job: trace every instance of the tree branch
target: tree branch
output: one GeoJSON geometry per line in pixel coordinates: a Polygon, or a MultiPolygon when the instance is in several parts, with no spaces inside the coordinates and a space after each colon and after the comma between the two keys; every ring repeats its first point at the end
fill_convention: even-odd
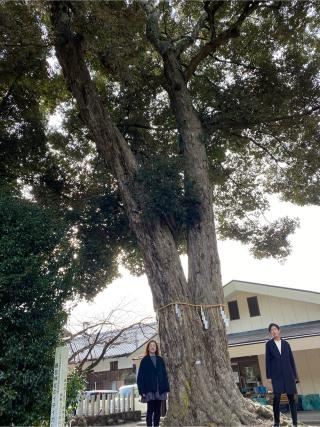
{"type": "Polygon", "coordinates": [[[269,151],[267,147],[266,147],[262,144],[258,142],[253,138],[247,135],[244,136],[240,134],[238,134],[234,132],[230,132],[230,134],[239,138],[243,139],[247,139],[253,143],[255,145],[260,148],[267,154],[276,162],[277,166],[283,169],[281,165],[280,164],[281,160],[276,157],[269,151]]]}
{"type": "Polygon", "coordinates": [[[227,42],[231,39],[240,36],[240,28],[243,23],[247,17],[251,15],[257,8],[259,4],[259,1],[252,0],[247,2],[242,12],[238,18],[235,23],[231,24],[230,27],[219,35],[210,40],[210,41],[200,48],[198,52],[191,60],[185,72],[185,77],[187,81],[188,81],[196,70],[200,63],[211,53],[215,52],[219,47],[227,42]]]}
{"type": "Polygon", "coordinates": [[[312,115],[312,113],[320,110],[320,106],[314,106],[314,107],[289,115],[285,115],[281,116],[265,118],[265,117],[258,118],[257,120],[249,121],[244,120],[240,122],[235,121],[231,120],[225,121],[203,121],[202,124],[206,130],[211,131],[219,130],[224,129],[245,129],[264,124],[273,123],[280,121],[290,120],[312,115]]]}
{"type": "Polygon", "coordinates": [[[52,47],[54,46],[50,43],[32,43],[18,42],[16,43],[1,43],[1,47],[3,48],[12,47],[22,48],[33,47],[38,47],[43,48],[52,47]]]}
{"type": "Polygon", "coordinates": [[[249,70],[254,71],[258,70],[258,68],[250,65],[245,64],[241,62],[235,61],[231,61],[225,60],[211,54],[209,55],[215,60],[222,63],[235,65],[240,66],[249,70]]]}
{"type": "Polygon", "coordinates": [[[177,42],[175,46],[175,49],[178,56],[182,53],[190,46],[196,41],[202,28],[204,27],[204,23],[205,23],[208,17],[206,12],[203,12],[194,27],[191,33],[191,35],[187,35],[177,42]]]}
{"type": "Polygon", "coordinates": [[[220,7],[224,4],[224,1],[215,1],[213,2],[209,1],[205,1],[204,6],[205,12],[203,12],[192,30],[191,35],[187,35],[176,44],[175,49],[178,56],[182,53],[189,47],[199,38],[199,34],[202,28],[204,28],[206,21],[209,21],[209,25],[211,30],[212,37],[210,38],[215,38],[214,18],[215,14],[220,7]]]}
{"type": "Polygon", "coordinates": [[[215,14],[224,3],[224,1],[210,1],[210,0],[204,2],[204,8],[206,12],[207,12],[209,25],[211,33],[211,40],[214,40],[216,36],[215,21],[214,23],[215,14]]]}
{"type": "MultiPolygon", "coordinates": [[[[72,353],[68,360],[69,364],[71,362],[78,363],[77,367],[78,371],[87,372],[93,369],[105,356],[108,349],[112,347],[115,343],[120,344],[119,339],[126,332],[132,328],[138,327],[143,331],[143,325],[147,318],[135,323],[133,323],[120,329],[118,327],[111,338],[107,336],[103,333],[103,326],[110,325],[108,319],[94,324],[87,327],[70,336],[67,341],[71,349],[72,353]],[[73,348],[73,341],[78,337],[88,333],[89,330],[93,331],[88,334],[88,344],[82,346],[78,349],[74,351],[73,348]],[[102,346],[102,350],[97,358],[91,358],[92,361],[84,370],[83,367],[88,360],[94,349],[97,345],[102,346]],[[86,351],[86,355],[77,362],[77,356],[86,351]],[[100,326],[98,333],[92,330],[98,326],[100,326]]],[[[124,339],[122,342],[126,342],[124,339]]]]}
{"type": "Polygon", "coordinates": [[[162,56],[171,46],[171,42],[168,40],[161,40],[160,34],[159,23],[159,13],[156,2],[153,0],[144,0],[140,2],[145,11],[147,18],[146,33],[147,37],[162,56]]]}
{"type": "Polygon", "coordinates": [[[92,351],[97,344],[102,328],[103,327],[101,327],[99,332],[95,335],[93,343],[90,343],[90,345],[87,352],[86,356],[81,360],[78,366],[78,368],[81,372],[83,367],[83,366],[86,362],[87,361],[89,356],[92,352],[92,351]]]}
{"type": "MultiPolygon", "coordinates": [[[[183,297],[185,291],[186,281],[174,238],[169,227],[161,222],[159,218],[147,219],[143,213],[146,206],[149,202],[147,192],[141,182],[136,179],[138,170],[137,161],[129,145],[119,130],[112,121],[110,115],[106,109],[92,80],[85,59],[82,44],[83,36],[72,33],[71,26],[73,13],[68,2],[62,1],[51,1],[51,20],[55,35],[56,52],[69,88],[75,98],[83,120],[90,130],[98,151],[108,166],[117,182],[120,195],[132,230],[136,236],[138,245],[144,257],[146,270],[156,306],[166,302],[167,298],[174,298],[167,290],[172,288],[172,292],[176,293],[176,288],[170,285],[174,279],[180,284],[179,291],[183,297]],[[158,277],[161,270],[161,279],[158,277]]],[[[158,40],[157,27],[157,14],[151,3],[145,1],[144,5],[151,14],[152,22],[149,26],[149,33],[162,51],[163,43],[158,40]]],[[[73,3],[77,9],[78,2],[73,3]]]]}
{"type": "Polygon", "coordinates": [[[106,342],[101,353],[98,358],[87,367],[85,369],[87,372],[91,370],[96,366],[99,364],[99,363],[104,357],[107,351],[110,347],[113,344],[128,330],[131,328],[140,324],[140,322],[135,324],[134,324],[127,327],[123,329],[110,340],[111,341],[106,342]]]}
{"type": "Polygon", "coordinates": [[[25,74],[26,70],[24,69],[22,69],[14,78],[7,91],[3,97],[0,101],[0,113],[5,110],[6,105],[7,101],[13,92],[15,88],[17,83],[24,74],[25,74]]]}

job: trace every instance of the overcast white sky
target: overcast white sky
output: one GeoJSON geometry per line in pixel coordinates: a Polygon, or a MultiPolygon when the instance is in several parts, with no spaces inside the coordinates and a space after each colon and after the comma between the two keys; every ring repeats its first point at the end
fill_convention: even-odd
{"type": "MultiPolygon", "coordinates": [[[[257,260],[252,257],[247,247],[237,242],[231,241],[218,241],[222,272],[223,285],[233,279],[256,282],[280,286],[311,290],[320,292],[320,280],[319,276],[320,266],[319,246],[320,238],[320,207],[298,207],[291,204],[273,200],[268,218],[272,219],[276,217],[287,215],[293,217],[298,217],[300,221],[300,227],[291,238],[292,253],[283,264],[271,259],[263,260],[257,260]]],[[[121,271],[122,277],[116,280],[97,296],[92,303],[81,302],[73,309],[70,320],[71,324],[80,323],[90,318],[101,317],[113,308],[122,304],[125,321],[130,319],[154,315],[151,292],[145,276],[139,278],[131,276],[123,267],[121,271]]],[[[186,265],[186,256],[182,263],[186,265]]]]}

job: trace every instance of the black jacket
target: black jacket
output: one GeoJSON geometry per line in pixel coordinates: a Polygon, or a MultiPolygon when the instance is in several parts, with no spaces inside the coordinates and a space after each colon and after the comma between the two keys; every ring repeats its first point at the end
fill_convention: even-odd
{"type": "Polygon", "coordinates": [[[291,348],[288,342],[282,339],[281,340],[281,355],[273,338],[266,343],[266,374],[267,378],[271,378],[274,393],[285,393],[292,394],[296,393],[296,384],[297,374],[294,360],[291,348]]]}
{"type": "Polygon", "coordinates": [[[156,368],[154,365],[149,355],[145,355],[141,362],[138,373],[137,382],[139,393],[140,395],[145,394],[149,392],[157,392],[157,384],[159,393],[169,392],[170,391],[168,379],[165,364],[161,356],[156,356],[156,368]]]}

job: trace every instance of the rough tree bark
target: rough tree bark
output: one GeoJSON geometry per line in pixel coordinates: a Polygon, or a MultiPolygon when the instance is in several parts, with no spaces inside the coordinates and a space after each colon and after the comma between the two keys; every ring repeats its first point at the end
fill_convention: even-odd
{"type": "MultiPolygon", "coordinates": [[[[191,191],[191,197],[197,201],[197,212],[192,222],[187,225],[188,280],[187,285],[194,304],[223,304],[223,293],[213,211],[213,194],[209,178],[208,160],[205,148],[205,134],[197,113],[192,103],[192,99],[187,87],[188,69],[184,74],[179,60],[179,50],[169,41],[162,42],[158,36],[159,32],[157,10],[150,2],[145,2],[145,8],[148,19],[147,28],[147,37],[162,57],[166,81],[165,88],[170,98],[172,111],[175,115],[179,132],[185,148],[184,157],[184,171],[186,198],[191,191]]],[[[224,324],[218,311],[214,309],[207,310],[206,314],[210,327],[206,330],[196,317],[195,310],[184,309],[184,320],[180,326],[183,330],[184,342],[180,352],[174,356],[174,367],[180,365],[179,376],[172,375],[174,386],[173,395],[170,400],[169,411],[166,421],[167,425],[204,425],[210,423],[221,425],[231,425],[239,423],[248,424],[257,423],[233,379],[224,324]],[[191,327],[191,333],[186,331],[191,327]],[[187,313],[191,318],[187,320],[187,313]]],[[[166,354],[170,354],[171,350],[170,344],[176,340],[176,331],[172,332],[172,325],[167,313],[162,313],[159,323],[161,342],[166,354]],[[170,336],[169,340],[161,338],[170,336]]],[[[229,31],[210,47],[209,52],[218,47],[233,32],[229,31]]],[[[196,59],[192,59],[191,63],[194,71],[196,59]]]]}
{"type": "MultiPolygon", "coordinates": [[[[185,176],[187,196],[190,190],[197,200],[195,220],[188,225],[188,252],[189,270],[188,281],[184,274],[174,239],[169,227],[159,220],[147,221],[143,215],[146,193],[141,185],[135,181],[137,166],[134,156],[125,140],[110,118],[90,77],[84,58],[80,36],[71,31],[72,13],[68,2],[51,2],[51,19],[56,39],[56,52],[69,88],[76,100],[82,118],[90,130],[98,150],[117,181],[120,193],[133,231],[144,259],[146,272],[151,289],[155,308],[177,301],[199,304],[222,304],[223,296],[212,206],[212,193],[208,173],[208,162],[203,141],[204,133],[195,110],[175,51],[168,45],[160,48],[150,27],[149,36],[163,58],[167,89],[181,136],[185,144],[185,176]]],[[[165,420],[166,425],[194,426],[205,425],[251,425],[259,423],[254,407],[242,397],[233,379],[228,350],[224,322],[217,308],[204,309],[209,327],[205,329],[198,308],[181,306],[181,315],[177,316],[174,305],[170,305],[158,312],[161,347],[167,364],[171,386],[168,415],[165,420]]]]}

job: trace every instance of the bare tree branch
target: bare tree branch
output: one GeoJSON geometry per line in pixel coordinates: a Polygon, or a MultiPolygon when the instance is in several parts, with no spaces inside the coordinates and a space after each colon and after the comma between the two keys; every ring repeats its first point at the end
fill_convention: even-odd
{"type": "Polygon", "coordinates": [[[78,366],[78,368],[81,372],[84,364],[88,359],[90,355],[91,355],[94,348],[96,346],[99,339],[100,334],[102,329],[100,327],[100,331],[95,335],[93,343],[89,346],[86,356],[82,359],[78,366]]]}
{"type": "Polygon", "coordinates": [[[133,324],[123,329],[117,334],[109,341],[105,343],[101,353],[100,353],[99,357],[92,362],[89,366],[85,368],[85,372],[86,370],[87,372],[91,370],[96,366],[97,366],[99,362],[103,359],[108,349],[128,330],[133,327],[137,325],[138,324],[133,324]]]}
{"type": "MultiPolygon", "coordinates": [[[[105,356],[107,351],[114,346],[126,343],[128,339],[124,336],[126,332],[133,328],[139,328],[147,339],[148,338],[144,331],[146,324],[145,322],[150,321],[150,318],[145,318],[138,322],[136,322],[124,327],[120,327],[108,320],[110,318],[110,314],[108,318],[100,322],[90,324],[74,334],[70,335],[66,341],[69,345],[72,353],[68,360],[69,363],[73,362],[73,363],[77,364],[77,371],[87,372],[91,371],[105,356]],[[74,344],[79,338],[85,336],[87,343],[81,344],[79,349],[74,344]],[[93,355],[93,351],[97,346],[102,347],[102,349],[98,356],[93,355]],[[81,356],[81,360],[77,360],[77,357],[85,352],[85,355],[81,356]],[[87,367],[83,368],[87,362],[91,361],[87,367]],[[98,331],[94,330],[99,327],[98,331]],[[124,339],[120,340],[121,336],[124,339]]],[[[152,328],[149,324],[148,327],[152,328]]]]}
{"type": "Polygon", "coordinates": [[[87,331],[88,331],[93,328],[102,325],[106,325],[109,323],[105,320],[101,322],[99,322],[93,325],[89,325],[73,334],[70,334],[66,340],[64,340],[68,343],[71,343],[74,339],[87,333],[87,331]]]}

